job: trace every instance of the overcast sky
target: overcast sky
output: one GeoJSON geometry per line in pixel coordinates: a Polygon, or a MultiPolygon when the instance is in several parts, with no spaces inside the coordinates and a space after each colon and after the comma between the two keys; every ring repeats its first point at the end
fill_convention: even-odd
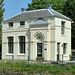
{"type": "Polygon", "coordinates": [[[17,14],[21,12],[21,8],[28,8],[28,3],[31,3],[33,1],[31,0],[4,0],[5,5],[4,6],[5,10],[4,15],[4,19],[6,19],[17,14]]]}

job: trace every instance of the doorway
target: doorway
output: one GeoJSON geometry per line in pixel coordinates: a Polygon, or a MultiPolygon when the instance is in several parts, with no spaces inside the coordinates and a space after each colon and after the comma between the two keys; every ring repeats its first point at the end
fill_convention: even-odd
{"type": "Polygon", "coordinates": [[[60,61],[60,54],[59,56],[60,50],[60,43],[57,43],[57,61],[60,61]]]}
{"type": "Polygon", "coordinates": [[[37,57],[42,57],[42,43],[37,43],[37,57]]]}

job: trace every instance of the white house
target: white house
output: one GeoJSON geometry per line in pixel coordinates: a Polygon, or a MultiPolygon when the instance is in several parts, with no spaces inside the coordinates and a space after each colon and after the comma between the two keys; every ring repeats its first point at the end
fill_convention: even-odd
{"type": "Polygon", "coordinates": [[[36,59],[36,57],[44,57],[44,61],[57,61],[60,60],[61,62],[63,58],[63,61],[68,61],[70,60],[71,50],[71,21],[73,21],[69,18],[65,16],[50,8],[51,9],[44,9],[36,10],[21,12],[21,13],[10,18],[3,21],[2,39],[2,58],[3,60],[12,59],[12,55],[15,61],[16,60],[28,60],[28,59],[32,61],[35,61],[36,59]]]}

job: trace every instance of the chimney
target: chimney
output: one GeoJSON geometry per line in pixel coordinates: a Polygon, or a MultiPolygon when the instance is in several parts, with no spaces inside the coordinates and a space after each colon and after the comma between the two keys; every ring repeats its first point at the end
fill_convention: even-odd
{"type": "Polygon", "coordinates": [[[25,12],[27,10],[25,8],[21,8],[21,12],[25,12]]]}
{"type": "Polygon", "coordinates": [[[47,6],[47,9],[51,9],[52,7],[51,3],[50,5],[49,3],[47,6]]]}

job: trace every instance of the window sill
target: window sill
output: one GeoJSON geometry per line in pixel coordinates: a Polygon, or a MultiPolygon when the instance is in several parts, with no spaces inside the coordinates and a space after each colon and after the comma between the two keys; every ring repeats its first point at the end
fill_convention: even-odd
{"type": "Polygon", "coordinates": [[[62,34],[61,35],[61,36],[66,37],[66,35],[62,34]]]}
{"type": "Polygon", "coordinates": [[[11,56],[15,54],[8,54],[6,54],[10,56],[11,55],[11,56]]]}
{"type": "Polygon", "coordinates": [[[62,55],[65,56],[69,56],[66,54],[62,55]]]}
{"type": "Polygon", "coordinates": [[[10,27],[6,28],[9,29],[13,28],[13,26],[12,26],[10,27]]]}
{"type": "Polygon", "coordinates": [[[22,56],[26,54],[19,54],[17,55],[22,55],[22,56]]]}
{"type": "Polygon", "coordinates": [[[22,26],[18,26],[20,27],[18,28],[25,27],[25,25],[20,25],[22,26]]]}

